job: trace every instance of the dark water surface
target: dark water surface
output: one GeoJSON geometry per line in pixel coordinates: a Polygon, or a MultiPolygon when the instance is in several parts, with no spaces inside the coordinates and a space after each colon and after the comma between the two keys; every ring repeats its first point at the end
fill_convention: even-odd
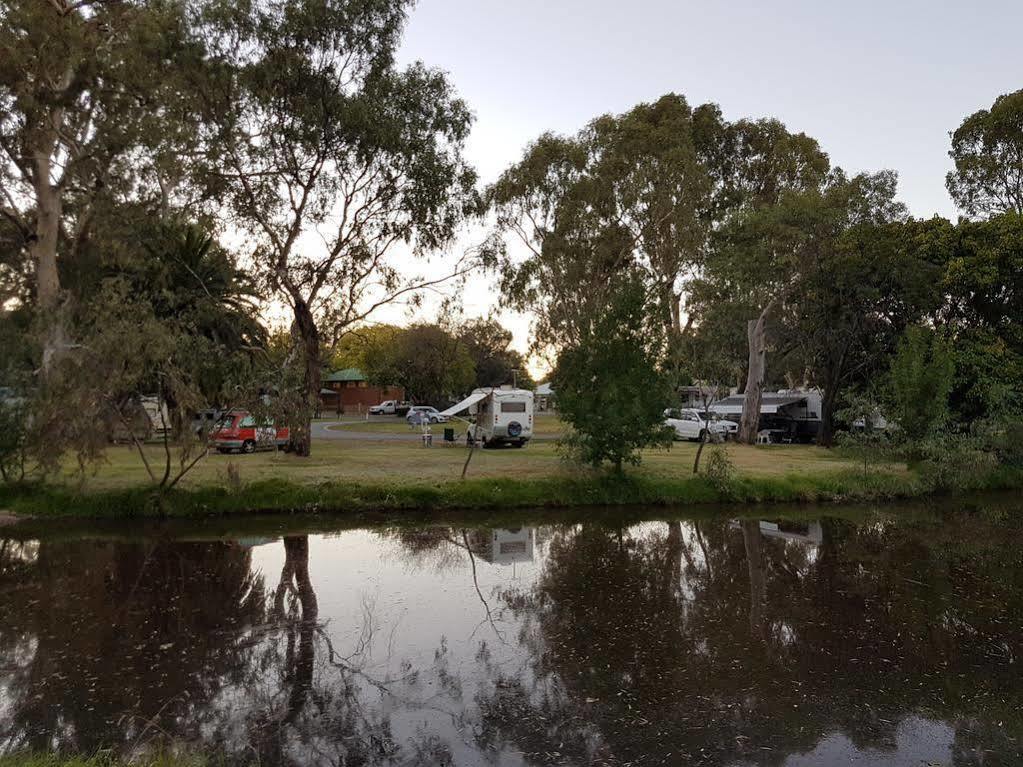
{"type": "Polygon", "coordinates": [[[22,749],[127,752],[180,743],[237,763],[363,765],[674,765],[1017,765],[1023,757],[1023,500],[994,498],[940,506],[794,513],[772,509],[764,519],[679,518],[651,509],[649,519],[524,514],[488,529],[461,522],[440,526],[362,529],[312,533],[297,520],[226,531],[195,527],[0,530],[0,753],[22,749]]]}

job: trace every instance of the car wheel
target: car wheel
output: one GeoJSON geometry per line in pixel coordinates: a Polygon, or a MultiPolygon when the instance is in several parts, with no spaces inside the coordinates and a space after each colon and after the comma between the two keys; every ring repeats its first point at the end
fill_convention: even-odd
{"type": "Polygon", "coordinates": [[[437,417],[431,416],[429,419],[429,423],[432,424],[437,424],[439,419],[437,417]]]}
{"type": "Polygon", "coordinates": [[[254,453],[256,448],[256,443],[252,440],[246,440],[243,444],[242,448],[242,452],[249,454],[254,453]]]}
{"type": "Polygon", "coordinates": [[[698,441],[702,442],[707,439],[708,433],[706,429],[701,429],[698,436],[698,441]]]}

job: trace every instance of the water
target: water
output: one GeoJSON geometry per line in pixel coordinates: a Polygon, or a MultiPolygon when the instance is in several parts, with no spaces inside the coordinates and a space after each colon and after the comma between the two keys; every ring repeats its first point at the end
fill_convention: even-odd
{"type": "Polygon", "coordinates": [[[522,514],[485,529],[464,520],[441,526],[334,530],[329,521],[300,519],[153,527],[114,525],[0,530],[0,753],[23,749],[135,753],[157,747],[198,749],[229,762],[270,764],[423,765],[996,765],[1023,764],[1023,501],[998,498],[941,508],[837,509],[761,519],[675,518],[651,509],[648,522],[609,513],[522,514]]]}

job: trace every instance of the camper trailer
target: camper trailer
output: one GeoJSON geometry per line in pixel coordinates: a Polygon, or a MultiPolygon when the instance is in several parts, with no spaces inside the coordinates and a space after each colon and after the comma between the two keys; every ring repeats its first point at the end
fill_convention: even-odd
{"type": "Polygon", "coordinates": [[[445,410],[440,414],[448,417],[468,415],[470,422],[467,431],[467,441],[470,445],[478,443],[484,447],[490,447],[508,444],[518,447],[524,446],[533,435],[533,395],[531,391],[504,386],[499,388],[482,388],[474,390],[471,395],[455,405],[445,410]]]}

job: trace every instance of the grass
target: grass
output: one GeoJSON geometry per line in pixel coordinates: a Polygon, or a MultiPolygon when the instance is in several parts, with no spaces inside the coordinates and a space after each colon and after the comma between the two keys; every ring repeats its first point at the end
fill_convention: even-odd
{"type": "MultiPolygon", "coordinates": [[[[473,454],[465,482],[459,479],[468,452],[461,445],[423,448],[413,434],[407,441],[315,440],[310,458],[275,452],[240,455],[211,454],[199,463],[174,490],[157,496],[137,453],[128,446],[113,446],[85,478],[69,472],[44,484],[0,487],[0,510],[20,515],[99,517],[152,516],[205,516],[254,512],[295,512],[362,514],[377,511],[544,508],[596,505],[854,501],[914,497],[933,492],[935,488],[901,464],[873,465],[865,475],[858,461],[837,451],[808,446],[726,446],[733,472],[717,480],[691,474],[697,444],[676,442],[671,449],[644,451],[641,464],[619,476],[591,470],[562,460],[553,442],[536,441],[523,449],[478,450],[473,454]]],[[[1003,489],[1023,487],[1020,473],[1002,470],[975,475],[971,489],[1003,489]]],[[[163,458],[160,446],[145,447],[151,463],[160,464],[163,458]]],[[[555,418],[547,416],[545,429],[561,428],[555,418]]]]}

